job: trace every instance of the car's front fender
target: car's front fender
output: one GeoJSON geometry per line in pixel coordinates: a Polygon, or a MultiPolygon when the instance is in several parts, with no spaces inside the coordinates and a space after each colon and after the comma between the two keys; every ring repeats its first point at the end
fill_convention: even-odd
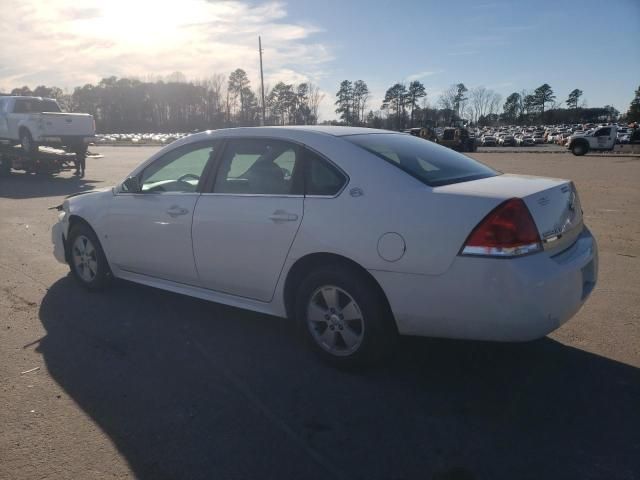
{"type": "Polygon", "coordinates": [[[104,249],[105,245],[104,238],[106,238],[105,221],[109,211],[111,200],[114,194],[112,188],[80,193],[66,199],[63,205],[65,212],[67,212],[67,220],[71,223],[80,219],[88,224],[94,230],[104,249]]]}

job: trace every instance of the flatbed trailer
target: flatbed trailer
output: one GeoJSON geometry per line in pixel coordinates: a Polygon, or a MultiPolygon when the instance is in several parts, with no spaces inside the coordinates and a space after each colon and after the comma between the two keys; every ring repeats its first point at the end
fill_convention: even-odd
{"type": "Polygon", "coordinates": [[[45,174],[57,173],[75,168],[77,163],[83,160],[86,154],[72,153],[61,150],[45,147],[41,147],[35,152],[31,153],[27,153],[19,146],[14,146],[2,145],[0,148],[0,176],[6,176],[11,174],[12,170],[20,170],[28,173],[45,174]]]}

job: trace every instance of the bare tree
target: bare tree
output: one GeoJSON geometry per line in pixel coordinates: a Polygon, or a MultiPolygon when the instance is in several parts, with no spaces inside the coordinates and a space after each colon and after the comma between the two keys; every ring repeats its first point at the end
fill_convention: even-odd
{"type": "Polygon", "coordinates": [[[502,100],[502,96],[498,93],[492,90],[489,90],[489,110],[488,115],[494,115],[498,114],[502,100]]]}
{"type": "Polygon", "coordinates": [[[325,96],[320,90],[318,86],[310,82],[308,85],[309,90],[308,97],[309,106],[314,123],[317,123],[319,119],[319,107],[323,100],[325,96]]]}
{"type": "Polygon", "coordinates": [[[468,111],[474,123],[477,123],[481,117],[485,117],[489,115],[497,114],[499,110],[502,99],[502,96],[494,91],[483,86],[479,86],[470,90],[470,105],[469,103],[468,111]]]}
{"type": "Polygon", "coordinates": [[[210,96],[211,100],[210,104],[211,112],[221,112],[223,109],[224,100],[226,92],[225,90],[226,84],[226,80],[225,75],[221,74],[213,74],[209,79],[207,83],[208,88],[210,92],[210,96]]]}
{"type": "Polygon", "coordinates": [[[458,90],[456,85],[451,85],[448,89],[442,92],[438,100],[438,104],[441,108],[450,110],[454,110],[455,106],[456,98],[458,94],[458,90]]]}
{"type": "Polygon", "coordinates": [[[362,80],[356,80],[353,85],[353,107],[352,109],[354,118],[357,123],[363,123],[365,119],[365,111],[367,102],[370,95],[370,92],[366,83],[362,80]]]}
{"type": "Polygon", "coordinates": [[[474,123],[477,124],[480,117],[485,116],[489,108],[490,102],[490,91],[483,86],[479,86],[471,89],[470,94],[470,106],[471,116],[474,123]]]}

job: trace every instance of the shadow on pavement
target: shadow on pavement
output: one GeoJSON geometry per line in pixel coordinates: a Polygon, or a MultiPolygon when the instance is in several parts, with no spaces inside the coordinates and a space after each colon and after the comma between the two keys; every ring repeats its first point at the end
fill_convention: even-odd
{"type": "Polygon", "coordinates": [[[321,364],[298,339],[287,321],[122,282],[103,294],[88,294],[67,277],[53,284],[40,305],[40,318],[47,332],[39,347],[51,375],[111,439],[140,479],[305,479],[338,478],[370,479],[637,478],[640,473],[640,375],[638,369],[550,340],[514,345],[419,339],[403,339],[398,356],[386,367],[359,373],[339,372],[321,364]]]}
{"type": "Polygon", "coordinates": [[[43,174],[13,173],[9,176],[0,178],[0,198],[23,199],[56,196],[63,196],[92,190],[99,181],[74,176],[70,177],[64,177],[57,175],[43,174]]]}

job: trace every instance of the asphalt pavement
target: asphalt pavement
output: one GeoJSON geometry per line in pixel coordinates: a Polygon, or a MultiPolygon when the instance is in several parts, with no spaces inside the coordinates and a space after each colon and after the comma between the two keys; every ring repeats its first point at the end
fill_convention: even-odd
{"type": "Polygon", "coordinates": [[[384,367],[356,372],[337,371],[323,364],[304,346],[291,322],[124,282],[103,293],[88,294],[73,281],[66,267],[53,259],[49,232],[58,212],[48,210],[67,195],[115,184],[158,148],[97,147],[103,158],[88,158],[85,179],[66,173],[53,177],[16,173],[0,180],[0,406],[0,479],[78,479],[389,479],[640,479],[640,192],[640,158],[628,157],[575,156],[568,154],[478,152],[473,156],[502,171],[575,179],[587,220],[600,245],[600,276],[598,286],[582,311],[562,328],[542,340],[518,345],[416,338],[403,338],[397,355],[384,367]]]}

